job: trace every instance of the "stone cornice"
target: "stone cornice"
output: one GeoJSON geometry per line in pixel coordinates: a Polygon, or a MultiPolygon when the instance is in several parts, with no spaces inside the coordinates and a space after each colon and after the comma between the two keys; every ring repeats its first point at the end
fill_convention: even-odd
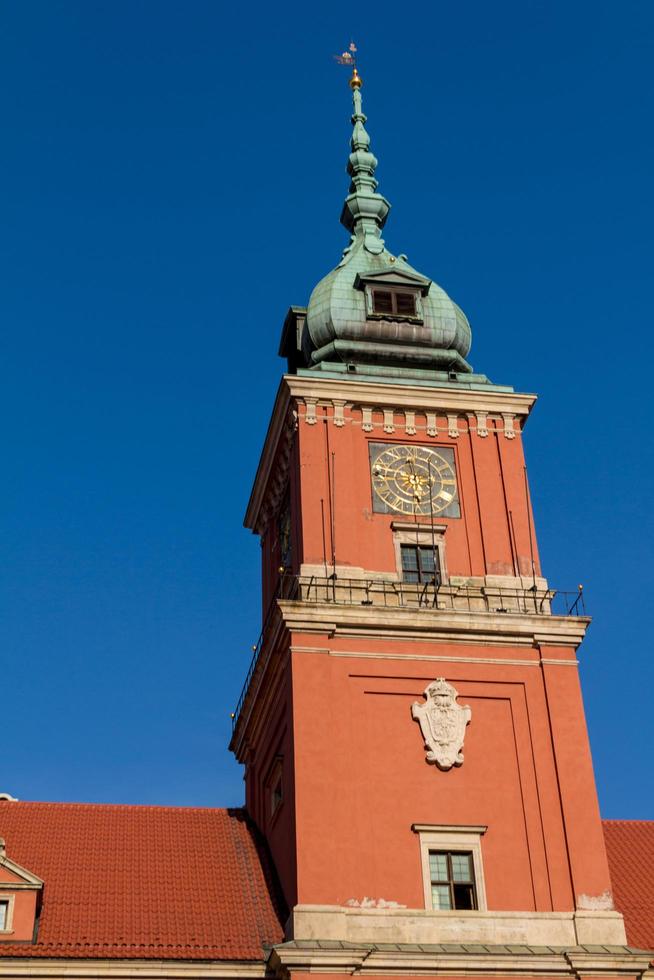
{"type": "Polygon", "coordinates": [[[303,423],[313,425],[318,422],[317,407],[326,407],[330,423],[339,428],[346,424],[345,408],[361,413],[359,423],[365,432],[379,431],[380,435],[398,432],[413,436],[420,432],[431,438],[443,433],[457,439],[461,431],[459,421],[461,416],[468,420],[469,428],[483,438],[489,436],[488,419],[497,419],[505,439],[515,439],[516,427],[521,428],[535,403],[537,396],[497,390],[489,386],[489,390],[471,390],[452,386],[430,387],[407,384],[390,384],[360,380],[284,375],[280,383],[244,520],[245,527],[261,534],[265,521],[261,519],[264,503],[274,507],[269,494],[271,478],[278,487],[285,483],[288,454],[280,450],[282,441],[295,426],[297,419],[289,416],[292,405],[301,406],[303,423]],[[383,412],[383,421],[377,422],[372,414],[377,410],[383,412]],[[447,417],[443,427],[438,424],[438,415],[447,417]]]}
{"type": "Polygon", "coordinates": [[[417,945],[404,949],[389,943],[386,948],[365,945],[310,942],[300,944],[288,943],[273,947],[269,964],[280,975],[286,975],[287,971],[324,972],[377,975],[496,976],[608,976],[622,975],[635,977],[649,974],[650,954],[615,946],[612,952],[603,947],[562,949],[540,947],[538,953],[523,945],[513,947],[470,945],[457,951],[417,945]]]}
{"type": "Polygon", "coordinates": [[[267,969],[264,961],[159,960],[99,958],[87,959],[72,957],[33,957],[29,956],[13,957],[0,956],[0,978],[76,978],[94,980],[98,978],[121,978],[125,980],[132,978],[151,978],[155,980],[168,980],[174,978],[215,978],[219,980],[258,978],[266,977],[267,969]]]}
{"type": "Polygon", "coordinates": [[[262,452],[256,473],[244,520],[245,527],[259,533],[260,515],[274,462],[281,439],[286,428],[290,398],[290,392],[283,376],[277,393],[262,452]]]}
{"type": "MultiPolygon", "coordinates": [[[[541,615],[522,613],[497,613],[358,605],[290,600],[277,600],[277,610],[248,685],[230,742],[230,748],[240,762],[245,761],[246,746],[253,740],[269,701],[276,691],[275,677],[278,667],[274,666],[280,652],[279,639],[283,632],[370,640],[413,640],[481,647],[522,647],[525,651],[548,646],[578,648],[591,621],[589,617],[541,615]],[[258,696],[265,677],[266,693],[260,704],[258,696]]],[[[322,652],[341,657],[390,658],[416,659],[416,653],[399,654],[347,651],[291,646],[297,652],[322,652]]],[[[532,660],[491,659],[480,654],[479,661],[520,665],[532,663],[536,666],[545,663],[555,666],[576,666],[577,660],[536,658],[532,660]]],[[[428,659],[444,659],[432,654],[428,659]]]]}
{"type": "Polygon", "coordinates": [[[654,972],[650,970],[651,954],[622,947],[589,950],[581,947],[567,949],[533,952],[524,947],[514,951],[501,947],[456,952],[452,950],[431,948],[387,949],[357,944],[305,942],[301,947],[292,942],[273,947],[268,963],[259,961],[140,960],[99,958],[90,959],[57,957],[0,957],[0,978],[40,978],[58,980],[63,977],[93,980],[104,977],[119,980],[165,980],[169,978],[209,980],[242,980],[270,977],[273,971],[285,977],[288,971],[360,973],[392,975],[407,974],[456,976],[467,975],[492,976],[607,976],[626,975],[652,980],[654,972]]]}
{"type": "Polygon", "coordinates": [[[392,406],[402,409],[436,412],[474,413],[481,412],[518,417],[527,417],[536,401],[537,395],[496,390],[490,385],[489,390],[467,389],[455,386],[429,387],[406,383],[392,384],[347,378],[343,380],[316,376],[285,375],[281,381],[287,384],[291,397],[327,402],[337,399],[352,405],[383,407],[392,406]]]}
{"type": "Polygon", "coordinates": [[[587,617],[558,616],[515,613],[493,613],[372,606],[354,606],[325,603],[282,600],[279,604],[287,630],[298,633],[317,633],[330,635],[367,636],[424,639],[454,643],[522,646],[548,645],[579,647],[591,620],[587,617]]]}

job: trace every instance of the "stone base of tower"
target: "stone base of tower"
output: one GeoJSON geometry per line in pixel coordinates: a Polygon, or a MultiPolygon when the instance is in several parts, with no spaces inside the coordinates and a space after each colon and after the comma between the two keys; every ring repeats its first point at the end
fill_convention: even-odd
{"type": "Polygon", "coordinates": [[[466,913],[415,909],[375,908],[347,908],[335,906],[298,905],[292,910],[287,929],[288,938],[298,941],[312,940],[359,943],[429,944],[433,943],[488,944],[569,947],[580,945],[625,945],[627,941],[622,914],[615,911],[531,912],[474,911],[466,913]]]}

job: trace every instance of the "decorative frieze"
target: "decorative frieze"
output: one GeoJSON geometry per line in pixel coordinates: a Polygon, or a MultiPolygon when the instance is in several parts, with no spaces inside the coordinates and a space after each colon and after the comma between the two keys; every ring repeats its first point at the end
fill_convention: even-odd
{"type": "Polygon", "coordinates": [[[515,439],[514,419],[514,415],[505,413],[504,412],[502,416],[504,423],[504,434],[505,438],[510,439],[515,439]]]}
{"type": "Polygon", "coordinates": [[[322,377],[318,372],[315,376],[287,375],[282,380],[245,518],[245,526],[260,533],[266,522],[261,512],[265,510],[270,517],[269,490],[272,484],[279,486],[273,474],[278,468],[280,441],[284,439],[290,411],[295,405],[306,425],[314,426],[318,423],[342,428],[347,425],[360,426],[363,432],[374,436],[386,433],[400,439],[406,436],[423,440],[457,438],[489,437],[516,439],[535,401],[534,396],[491,385],[481,391],[455,386],[434,387],[365,381],[347,376],[347,380],[322,377]]]}
{"type": "MultiPolygon", "coordinates": [[[[277,512],[288,485],[288,476],[293,439],[298,425],[298,414],[296,410],[290,410],[281,435],[277,463],[271,475],[265,500],[259,512],[259,518],[255,529],[256,533],[263,535],[270,520],[277,512]]],[[[313,425],[317,421],[315,414],[315,401],[313,407],[313,425]]]]}
{"type": "Polygon", "coordinates": [[[310,425],[314,425],[317,421],[316,414],[316,400],[307,398],[305,401],[306,412],[305,410],[305,422],[310,425]]]}
{"type": "Polygon", "coordinates": [[[494,415],[480,410],[464,414],[445,411],[441,412],[441,424],[437,411],[421,411],[400,407],[385,407],[352,403],[344,399],[320,399],[304,398],[305,407],[304,420],[308,425],[314,425],[319,421],[330,422],[337,427],[343,427],[348,423],[360,425],[364,432],[372,432],[377,428],[388,434],[399,432],[411,436],[423,433],[433,438],[446,434],[454,440],[467,432],[475,432],[481,438],[487,438],[490,432],[489,419],[502,420],[502,426],[498,426],[496,432],[502,432],[506,439],[515,439],[517,432],[514,413],[500,413],[494,415]],[[318,406],[323,406],[327,411],[322,417],[317,413],[318,406]]]}
{"type": "Polygon", "coordinates": [[[335,400],[332,402],[334,410],[333,420],[336,427],[342,427],[345,425],[344,410],[346,403],[345,399],[341,401],[335,400]]]}
{"type": "Polygon", "coordinates": [[[447,417],[448,425],[448,435],[452,438],[459,438],[458,416],[456,414],[448,413],[447,417]]]}

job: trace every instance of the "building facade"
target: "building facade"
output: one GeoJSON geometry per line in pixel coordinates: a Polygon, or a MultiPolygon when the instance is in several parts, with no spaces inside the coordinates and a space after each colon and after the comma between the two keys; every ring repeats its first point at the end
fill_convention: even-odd
{"type": "Polygon", "coordinates": [[[390,205],[378,191],[361,96],[361,79],[355,70],[352,80],[351,186],[340,217],[351,238],[337,266],[316,285],[306,308],[292,307],[283,325],[280,350],[288,365],[278,391],[246,515],[246,525],[261,538],[263,627],[234,719],[231,749],[245,768],[246,808],[237,811],[0,802],[0,830],[7,846],[0,858],[0,975],[159,976],[329,976],[634,977],[649,971],[653,938],[654,827],[640,822],[601,822],[577,668],[577,651],[588,625],[581,595],[555,592],[540,565],[522,445],[523,431],[536,397],[493,382],[468,364],[471,332],[466,316],[437,284],[386,248],[382,235],[390,205]]]}

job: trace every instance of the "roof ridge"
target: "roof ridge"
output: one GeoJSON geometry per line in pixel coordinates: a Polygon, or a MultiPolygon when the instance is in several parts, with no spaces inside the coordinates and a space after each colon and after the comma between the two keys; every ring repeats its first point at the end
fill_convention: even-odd
{"type": "Polygon", "coordinates": [[[632,826],[635,825],[639,825],[654,826],[654,819],[638,818],[603,818],[601,822],[605,825],[615,825],[615,824],[632,826]]]}
{"type": "Polygon", "coordinates": [[[3,807],[12,808],[40,807],[45,808],[61,808],[117,810],[123,811],[127,810],[179,812],[187,813],[191,812],[234,813],[246,813],[245,806],[220,807],[181,805],[149,804],[131,804],[92,802],[68,801],[47,801],[14,800],[10,801],[0,801],[0,815],[3,807]]]}

